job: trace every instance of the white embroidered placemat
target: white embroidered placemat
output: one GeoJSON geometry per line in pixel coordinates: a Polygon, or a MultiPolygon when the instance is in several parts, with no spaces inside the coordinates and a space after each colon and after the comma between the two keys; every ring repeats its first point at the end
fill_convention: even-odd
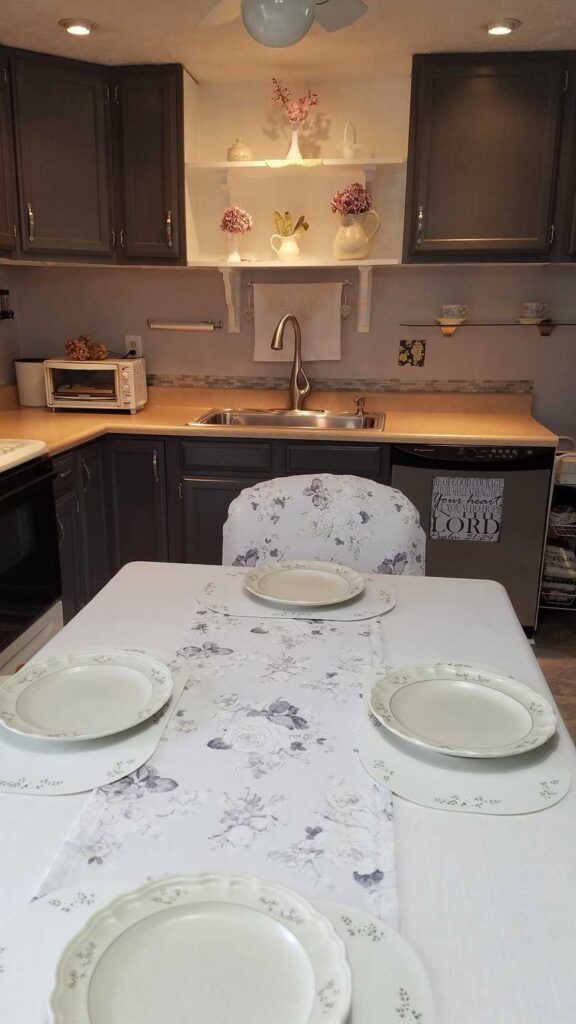
{"type": "Polygon", "coordinates": [[[140,726],[103,739],[73,743],[44,742],[31,738],[20,736],[0,727],[0,792],[18,795],[50,796],[84,792],[114,781],[143,765],[153,754],[188,680],[188,664],[183,657],[173,657],[166,652],[142,649],[142,653],[146,653],[169,666],[173,679],[173,692],[171,698],[161,710],[140,726]]]}
{"type": "Polygon", "coordinates": [[[569,767],[558,747],[557,736],[536,750],[513,757],[503,758],[462,758],[423,750],[398,738],[378,722],[365,703],[365,712],[360,732],[359,756],[362,763],[371,777],[405,799],[433,809],[497,815],[516,815],[542,810],[560,801],[570,788],[571,778],[569,767]]]}
{"type": "Polygon", "coordinates": [[[396,604],[394,592],[389,582],[385,582],[377,576],[366,576],[365,590],[358,598],[340,605],[321,607],[278,607],[252,596],[243,588],[243,579],[246,574],[246,569],[230,569],[202,588],[199,597],[199,602],[205,607],[218,613],[231,616],[285,619],[345,621],[360,621],[376,617],[391,611],[396,604]]]}
{"type": "MultiPolygon", "coordinates": [[[[74,886],[54,892],[34,901],[0,924],[0,1020],[10,1024],[46,1024],[48,1007],[60,956],[66,946],[92,916],[118,896],[144,883],[146,878],[93,883],[82,887],[74,886]]],[[[345,944],[352,973],[352,1013],[349,1024],[381,1024],[383,1017],[421,1024],[433,1024],[434,1014],[430,985],[423,967],[413,950],[393,929],[358,910],[339,904],[319,900],[316,905],[319,911],[329,917],[345,944]]],[[[169,888],[167,893],[171,898],[174,890],[169,888]]]]}
{"type": "Polygon", "coordinates": [[[379,622],[352,623],[251,620],[221,616],[202,608],[197,613],[178,653],[188,664],[193,685],[185,690],[151,762],[138,771],[93,793],[39,889],[44,893],[66,885],[131,876],[134,870],[152,876],[209,869],[249,872],[292,887],[310,899],[334,898],[394,922],[396,911],[391,793],[368,778],[356,754],[362,703],[363,673],[382,662],[382,640],[379,622]]]}

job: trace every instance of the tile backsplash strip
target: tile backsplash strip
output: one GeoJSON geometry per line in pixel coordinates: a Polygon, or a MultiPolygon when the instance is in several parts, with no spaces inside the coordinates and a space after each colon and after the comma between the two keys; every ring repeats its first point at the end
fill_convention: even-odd
{"type": "MultiPolygon", "coordinates": [[[[529,394],[533,392],[534,384],[533,380],[422,380],[407,382],[396,379],[381,380],[361,378],[343,380],[336,378],[316,378],[312,380],[314,391],[346,391],[378,393],[427,393],[463,393],[486,394],[506,393],[511,394],[529,394]]],[[[218,388],[235,390],[288,390],[288,379],[284,377],[225,376],[221,377],[209,375],[158,374],[148,374],[148,385],[153,387],[174,388],[218,388]]]]}

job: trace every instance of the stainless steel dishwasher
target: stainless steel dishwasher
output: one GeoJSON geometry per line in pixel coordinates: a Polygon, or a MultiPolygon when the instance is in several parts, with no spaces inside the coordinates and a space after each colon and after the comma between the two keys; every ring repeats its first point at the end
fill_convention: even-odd
{"type": "Polygon", "coordinates": [[[391,446],[391,485],[405,494],[417,508],[426,534],[426,574],[433,576],[492,579],[504,584],[523,627],[531,634],[536,624],[540,583],[554,455],[554,448],[415,444],[391,446]]]}

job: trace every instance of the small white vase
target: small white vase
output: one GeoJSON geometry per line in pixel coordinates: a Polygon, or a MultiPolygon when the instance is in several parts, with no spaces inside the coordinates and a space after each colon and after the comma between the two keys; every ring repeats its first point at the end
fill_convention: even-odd
{"type": "Polygon", "coordinates": [[[294,162],[303,160],[299,145],[299,126],[292,126],[291,144],[285,160],[294,162]]]}
{"type": "Polygon", "coordinates": [[[288,262],[292,262],[297,261],[300,257],[300,249],[295,235],[283,236],[277,234],[273,234],[270,239],[271,247],[278,256],[281,261],[288,262]]]}
{"type": "Polygon", "coordinates": [[[333,241],[333,257],[338,260],[363,259],[368,255],[369,241],[378,229],[380,221],[379,215],[373,210],[360,214],[341,214],[341,222],[333,241]],[[367,230],[366,223],[370,216],[376,220],[371,230],[367,230]]]}
{"type": "Polygon", "coordinates": [[[237,263],[241,262],[241,259],[239,251],[239,240],[241,236],[238,234],[227,232],[228,248],[228,252],[227,261],[231,263],[237,263]]]}

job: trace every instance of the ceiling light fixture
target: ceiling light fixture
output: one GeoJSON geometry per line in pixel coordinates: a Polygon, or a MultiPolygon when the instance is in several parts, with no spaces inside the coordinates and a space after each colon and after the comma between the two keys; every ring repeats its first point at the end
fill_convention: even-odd
{"type": "Polygon", "coordinates": [[[309,30],[314,20],[315,0],[242,0],[241,7],[242,20],[249,34],[257,41],[269,47],[284,47],[293,45],[303,38],[309,30]]]}
{"type": "Polygon", "coordinates": [[[96,28],[95,24],[89,20],[77,18],[61,19],[58,24],[66,30],[70,34],[78,36],[87,36],[96,28]]]}
{"type": "Polygon", "coordinates": [[[483,26],[488,33],[488,34],[496,36],[507,35],[517,29],[521,26],[521,21],[516,19],[500,19],[502,20],[487,23],[483,26]]]}

